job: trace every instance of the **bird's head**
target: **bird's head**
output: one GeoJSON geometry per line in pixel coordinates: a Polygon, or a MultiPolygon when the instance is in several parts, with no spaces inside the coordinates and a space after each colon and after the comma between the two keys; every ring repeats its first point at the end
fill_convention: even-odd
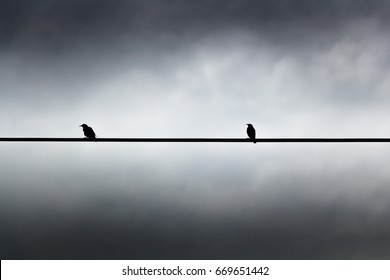
{"type": "Polygon", "coordinates": [[[85,124],[83,124],[78,127],[81,127],[85,128],[89,127],[85,124]]]}
{"type": "Polygon", "coordinates": [[[252,124],[245,124],[249,127],[252,127],[252,124]]]}

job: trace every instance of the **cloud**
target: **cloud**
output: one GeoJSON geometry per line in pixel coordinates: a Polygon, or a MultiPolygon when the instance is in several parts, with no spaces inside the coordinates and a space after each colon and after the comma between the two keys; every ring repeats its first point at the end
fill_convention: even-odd
{"type": "Polygon", "coordinates": [[[97,49],[118,48],[125,42],[135,47],[152,42],[158,42],[158,49],[164,44],[179,44],[188,40],[193,41],[207,35],[214,35],[222,32],[227,33],[236,30],[253,32],[264,38],[273,38],[280,43],[310,41],[317,34],[335,33],[349,23],[372,18],[382,22],[386,20],[386,4],[382,1],[316,1],[298,1],[282,0],[276,4],[272,1],[243,1],[228,3],[224,1],[179,1],[175,0],[161,1],[150,0],[144,1],[129,1],[117,0],[113,2],[105,0],[91,1],[49,1],[41,0],[32,3],[28,1],[4,1],[2,12],[3,24],[2,40],[14,48],[22,48],[32,51],[41,49],[47,53],[66,53],[70,49],[84,47],[92,50],[97,49]]]}
{"type": "MultiPolygon", "coordinates": [[[[0,69],[1,99],[1,136],[82,137],[81,122],[91,125],[99,137],[245,137],[245,122],[254,123],[259,137],[387,137],[389,41],[387,35],[386,3],[379,1],[177,1],[58,1],[3,1],[1,31],[0,69]]],[[[3,166],[0,172],[0,211],[2,258],[283,258],[387,258],[388,182],[388,149],[386,145],[351,144],[345,145],[224,144],[82,143],[1,143],[3,166]]]]}
{"type": "Polygon", "coordinates": [[[388,149],[383,146],[364,149],[358,147],[287,145],[220,147],[206,144],[202,147],[185,145],[168,145],[130,147],[109,145],[95,147],[72,145],[59,152],[56,146],[46,147],[47,154],[34,160],[32,149],[39,153],[40,148],[20,146],[19,156],[23,155],[35,165],[19,165],[20,176],[12,175],[11,168],[18,165],[11,161],[2,176],[2,239],[3,258],[188,258],[283,258],[302,259],[387,258],[386,242],[388,213],[387,166],[388,149]]]}

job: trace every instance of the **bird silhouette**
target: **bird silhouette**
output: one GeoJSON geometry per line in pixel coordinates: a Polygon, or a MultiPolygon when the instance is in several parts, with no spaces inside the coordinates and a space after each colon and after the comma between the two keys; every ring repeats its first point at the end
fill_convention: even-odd
{"type": "Polygon", "coordinates": [[[248,128],[247,126],[247,134],[249,137],[253,142],[254,143],[256,143],[256,133],[255,129],[252,124],[247,124],[248,128]]]}
{"type": "Polygon", "coordinates": [[[85,124],[83,124],[79,126],[83,128],[84,136],[85,134],[86,138],[91,139],[96,139],[96,137],[95,133],[92,128],[85,124]]]}

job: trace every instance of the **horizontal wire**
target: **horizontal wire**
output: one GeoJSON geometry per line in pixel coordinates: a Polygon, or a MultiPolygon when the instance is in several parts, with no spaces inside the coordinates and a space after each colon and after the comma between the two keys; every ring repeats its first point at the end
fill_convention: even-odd
{"type": "MultiPolygon", "coordinates": [[[[240,143],[245,142],[252,142],[254,141],[246,138],[98,138],[94,139],[78,138],[58,138],[36,137],[0,137],[0,142],[212,142],[216,143],[221,142],[240,143]]],[[[390,138],[258,138],[255,142],[262,143],[338,143],[342,142],[351,143],[379,143],[390,142],[390,138]]]]}

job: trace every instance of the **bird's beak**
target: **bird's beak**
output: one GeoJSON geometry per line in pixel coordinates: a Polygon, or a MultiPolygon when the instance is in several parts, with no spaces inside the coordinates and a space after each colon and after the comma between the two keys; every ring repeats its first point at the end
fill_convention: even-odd
{"type": "Polygon", "coordinates": [[[82,125],[79,125],[79,127],[82,127],[82,125]]]}

